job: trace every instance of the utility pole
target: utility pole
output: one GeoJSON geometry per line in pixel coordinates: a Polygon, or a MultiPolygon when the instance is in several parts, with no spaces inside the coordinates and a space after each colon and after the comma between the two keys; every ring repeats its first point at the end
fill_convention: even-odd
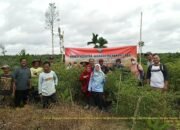
{"type": "Polygon", "coordinates": [[[142,61],[142,48],[144,45],[144,41],[142,41],[142,24],[143,16],[143,12],[141,12],[140,19],[140,36],[138,44],[139,50],[139,61],[140,65],[142,61]]]}

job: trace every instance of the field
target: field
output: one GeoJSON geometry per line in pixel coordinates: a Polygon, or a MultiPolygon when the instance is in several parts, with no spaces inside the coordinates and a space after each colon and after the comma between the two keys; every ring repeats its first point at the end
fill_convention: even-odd
{"type": "MultiPolygon", "coordinates": [[[[107,75],[107,80],[105,88],[105,96],[107,100],[112,101],[112,105],[109,109],[109,112],[102,112],[94,108],[87,110],[83,108],[83,103],[82,96],[80,91],[79,74],[83,70],[79,68],[75,68],[72,70],[66,70],[65,66],[60,62],[60,56],[56,55],[56,63],[51,67],[57,74],[59,78],[59,84],[57,88],[58,98],[59,96],[59,102],[56,106],[52,106],[52,109],[43,110],[39,104],[30,104],[22,108],[0,108],[0,129],[29,129],[44,130],[48,129],[79,130],[98,130],[102,129],[113,130],[124,130],[128,129],[141,130],[173,130],[180,129],[180,124],[179,120],[180,114],[180,108],[179,104],[180,100],[180,53],[174,54],[162,54],[160,55],[162,63],[163,63],[168,67],[169,75],[169,91],[164,93],[157,91],[153,91],[147,84],[143,87],[138,87],[136,81],[126,68],[122,71],[116,71],[107,75]]],[[[16,55],[18,56],[9,56],[1,57],[0,65],[4,64],[8,64],[12,66],[12,71],[17,67],[19,63],[19,58],[23,56],[16,55]]],[[[28,60],[30,64],[33,59],[42,58],[43,61],[47,59],[48,56],[38,56],[24,55],[28,60]]],[[[143,65],[145,69],[147,69],[145,65],[146,63],[145,59],[143,59],[143,65]]]]}

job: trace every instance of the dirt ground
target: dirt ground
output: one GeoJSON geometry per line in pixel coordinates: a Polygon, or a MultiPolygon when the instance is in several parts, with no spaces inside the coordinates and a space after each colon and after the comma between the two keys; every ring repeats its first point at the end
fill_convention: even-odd
{"type": "Polygon", "coordinates": [[[101,118],[104,117],[108,117],[113,116],[107,113],[103,112],[102,112],[96,109],[85,110],[82,106],[60,104],[62,105],[57,105],[50,109],[43,109],[36,105],[27,105],[23,108],[0,108],[0,129],[7,130],[126,130],[130,129],[128,128],[126,123],[120,120],[104,119],[101,118]]]}

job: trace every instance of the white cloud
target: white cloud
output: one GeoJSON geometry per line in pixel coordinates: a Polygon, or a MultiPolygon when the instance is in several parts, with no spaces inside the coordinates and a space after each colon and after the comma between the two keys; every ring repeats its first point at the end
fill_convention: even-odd
{"type": "MultiPolygon", "coordinates": [[[[42,54],[51,53],[50,31],[45,29],[44,14],[50,1],[55,2],[60,12],[60,17],[61,19],[60,24],[65,32],[65,46],[72,47],[87,47],[86,43],[91,39],[92,32],[97,33],[101,36],[105,37],[109,42],[109,46],[131,45],[130,44],[136,45],[139,39],[139,32],[140,12],[143,11],[143,39],[145,43],[144,51],[161,52],[175,52],[180,51],[180,17],[179,13],[180,1],[178,0],[125,0],[68,0],[5,0],[0,0],[0,42],[5,44],[8,54],[17,54],[21,49],[25,48],[29,53],[42,54]]],[[[55,41],[56,53],[59,53],[58,37],[55,37],[55,41]]]]}

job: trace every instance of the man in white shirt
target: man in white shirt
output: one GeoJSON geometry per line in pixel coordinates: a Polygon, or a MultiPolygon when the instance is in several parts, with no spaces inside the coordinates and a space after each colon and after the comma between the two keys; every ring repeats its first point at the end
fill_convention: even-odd
{"type": "Polygon", "coordinates": [[[42,97],[43,107],[44,108],[48,108],[50,104],[51,103],[55,103],[57,101],[56,96],[56,90],[55,88],[58,84],[58,80],[57,76],[55,72],[51,70],[50,65],[51,67],[50,62],[44,62],[43,65],[43,70],[44,70],[41,74],[40,72],[39,79],[39,84],[38,88],[40,96],[42,97]]]}
{"type": "Polygon", "coordinates": [[[152,88],[156,88],[158,89],[165,90],[165,92],[168,88],[168,75],[167,70],[165,66],[166,65],[161,64],[160,62],[160,58],[156,53],[153,57],[153,60],[154,64],[150,65],[147,72],[147,79],[148,85],[149,83],[152,88]]]}

